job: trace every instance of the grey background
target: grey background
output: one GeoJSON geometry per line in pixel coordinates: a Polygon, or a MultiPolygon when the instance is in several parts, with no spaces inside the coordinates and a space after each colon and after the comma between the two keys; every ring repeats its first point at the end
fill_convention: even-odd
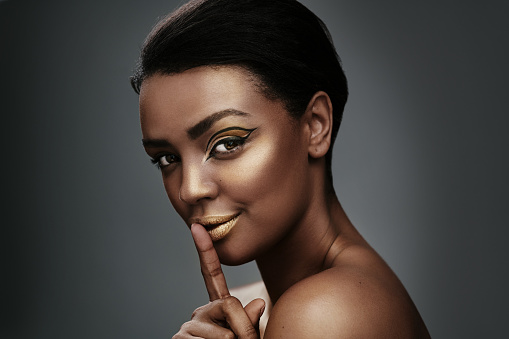
{"type": "MultiPolygon", "coordinates": [[[[189,318],[193,309],[207,302],[192,240],[166,198],[159,175],[142,151],[137,112],[137,97],[127,82],[144,38],[159,17],[175,8],[180,1],[28,1],[0,0],[0,92],[2,143],[2,277],[1,282],[2,338],[168,338],[189,318]]],[[[359,230],[389,263],[407,287],[434,338],[499,338],[507,332],[508,274],[507,246],[508,160],[507,116],[508,6],[506,1],[430,1],[418,3],[399,1],[306,1],[302,1],[325,21],[331,31],[349,79],[351,94],[334,154],[335,186],[345,209],[359,230]]],[[[254,263],[241,267],[225,268],[231,287],[259,279],[254,263]]]]}

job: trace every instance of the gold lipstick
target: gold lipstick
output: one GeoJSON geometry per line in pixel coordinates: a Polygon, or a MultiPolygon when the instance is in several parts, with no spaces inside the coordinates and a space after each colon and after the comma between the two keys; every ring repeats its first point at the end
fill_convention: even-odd
{"type": "Polygon", "coordinates": [[[222,216],[212,216],[200,218],[193,218],[191,223],[198,223],[202,225],[206,229],[210,236],[213,241],[217,241],[223,239],[231,230],[235,225],[238,219],[239,214],[234,215],[222,216]]]}

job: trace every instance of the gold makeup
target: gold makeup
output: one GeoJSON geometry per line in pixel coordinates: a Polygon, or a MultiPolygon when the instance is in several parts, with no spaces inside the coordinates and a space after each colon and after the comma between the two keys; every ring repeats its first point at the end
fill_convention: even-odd
{"type": "Polygon", "coordinates": [[[205,227],[210,236],[212,241],[216,241],[220,240],[226,236],[231,230],[235,225],[238,219],[239,215],[219,216],[212,216],[203,218],[199,218],[193,219],[193,223],[198,223],[205,227]]]}
{"type": "Polygon", "coordinates": [[[217,132],[212,135],[207,144],[206,149],[208,149],[210,145],[210,144],[214,144],[214,143],[222,138],[227,136],[232,137],[238,137],[245,140],[249,137],[249,135],[257,128],[251,129],[247,129],[240,127],[228,127],[217,132]]]}

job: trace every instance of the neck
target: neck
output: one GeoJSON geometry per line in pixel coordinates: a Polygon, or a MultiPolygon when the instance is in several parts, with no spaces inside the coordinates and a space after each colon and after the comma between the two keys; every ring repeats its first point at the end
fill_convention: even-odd
{"type": "Polygon", "coordinates": [[[303,219],[292,230],[288,235],[269,251],[256,260],[259,269],[272,302],[274,304],[286,290],[297,282],[331,267],[335,258],[343,249],[346,241],[352,237],[360,237],[351,224],[343,210],[335,194],[334,193],[321,199],[314,199],[303,219]]]}

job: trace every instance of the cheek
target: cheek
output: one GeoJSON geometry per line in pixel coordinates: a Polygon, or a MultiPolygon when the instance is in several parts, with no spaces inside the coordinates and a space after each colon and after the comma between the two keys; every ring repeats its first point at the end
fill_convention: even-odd
{"type": "Polygon", "coordinates": [[[307,182],[308,165],[307,154],[301,147],[290,139],[289,141],[270,142],[259,148],[253,150],[229,165],[228,176],[221,177],[222,191],[232,205],[240,206],[243,211],[242,223],[234,240],[225,247],[216,247],[222,261],[227,264],[237,264],[251,260],[279,242],[297,223],[306,209],[310,195],[308,191],[310,185],[307,182]]]}
{"type": "Polygon", "coordinates": [[[265,208],[280,208],[280,204],[285,205],[292,195],[302,188],[307,161],[306,153],[301,152],[299,145],[289,140],[275,140],[267,139],[258,142],[258,146],[236,161],[231,163],[226,176],[221,177],[221,183],[230,196],[237,202],[244,203],[248,206],[266,204],[265,208]]]}
{"type": "Polygon", "coordinates": [[[221,184],[232,197],[240,202],[247,200],[248,201],[258,198],[264,186],[264,182],[270,179],[267,163],[271,160],[269,154],[257,154],[256,156],[244,157],[229,166],[228,171],[221,179],[221,184]],[[250,198],[247,197],[247,192],[249,192],[250,198]]]}

